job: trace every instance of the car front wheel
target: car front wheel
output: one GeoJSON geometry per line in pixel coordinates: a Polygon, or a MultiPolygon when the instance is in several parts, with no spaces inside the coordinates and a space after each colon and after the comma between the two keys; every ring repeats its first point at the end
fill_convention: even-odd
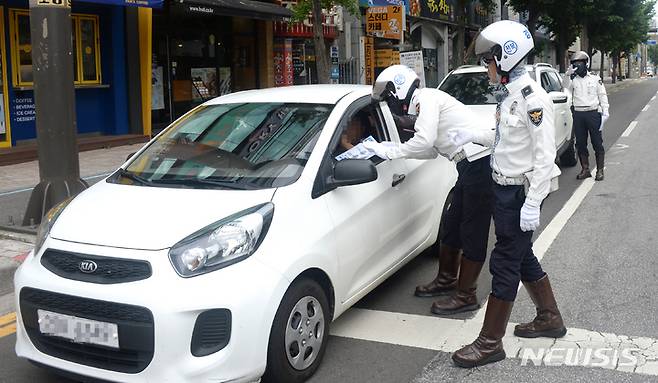
{"type": "Polygon", "coordinates": [[[560,155],[559,160],[559,166],[570,167],[575,166],[577,163],[574,141],[573,139],[572,141],[568,143],[568,148],[560,155]]]}
{"type": "Polygon", "coordinates": [[[324,353],[329,330],[330,315],[328,301],[325,293],[319,284],[311,279],[303,278],[293,283],[284,296],[278,309],[272,326],[268,348],[267,367],[262,381],[272,383],[291,383],[302,382],[310,378],[317,369],[320,363],[324,353]]]}

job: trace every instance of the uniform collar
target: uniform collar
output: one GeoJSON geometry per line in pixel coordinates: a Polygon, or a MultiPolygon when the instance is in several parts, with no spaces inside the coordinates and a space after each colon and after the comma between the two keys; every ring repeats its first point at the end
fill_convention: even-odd
{"type": "Polygon", "coordinates": [[[521,76],[513,81],[505,85],[505,86],[510,94],[514,94],[519,91],[523,88],[528,85],[529,81],[533,81],[532,80],[527,72],[521,76]]]}

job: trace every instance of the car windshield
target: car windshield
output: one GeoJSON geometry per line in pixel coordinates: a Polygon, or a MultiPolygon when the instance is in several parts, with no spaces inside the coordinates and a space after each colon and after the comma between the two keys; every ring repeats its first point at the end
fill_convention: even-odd
{"type": "Polygon", "coordinates": [[[152,186],[203,188],[254,189],[284,186],[295,182],[299,177],[313,149],[326,120],[334,105],[272,102],[268,103],[248,103],[209,105],[199,107],[168,128],[137,157],[132,159],[128,167],[107,181],[152,186]]]}
{"type": "Polygon", "coordinates": [[[494,87],[490,85],[487,72],[476,72],[474,73],[454,73],[448,76],[440,87],[441,90],[451,95],[464,104],[469,105],[496,104],[495,98],[492,92],[494,87]]]}

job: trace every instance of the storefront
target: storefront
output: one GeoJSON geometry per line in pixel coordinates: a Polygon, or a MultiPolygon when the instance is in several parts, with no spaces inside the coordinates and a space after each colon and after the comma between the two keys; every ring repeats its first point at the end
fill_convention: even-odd
{"type": "MultiPolygon", "coordinates": [[[[127,13],[124,0],[89,0],[85,2],[73,2],[71,10],[72,17],[73,65],[75,88],[77,127],[79,135],[119,135],[131,133],[143,134],[141,123],[132,128],[129,116],[126,35],[127,13]]],[[[2,0],[0,4],[0,106],[0,147],[8,147],[24,141],[33,141],[36,137],[36,115],[34,101],[30,31],[30,16],[27,0],[2,0]]],[[[158,6],[159,3],[144,0],[129,5],[158,6]]],[[[140,66],[139,59],[135,59],[130,65],[140,66]]]]}
{"type": "Polygon", "coordinates": [[[162,9],[154,12],[153,21],[153,47],[151,107],[153,130],[160,130],[192,108],[207,100],[220,95],[242,90],[274,86],[273,63],[273,20],[280,20],[291,16],[291,12],[279,5],[250,0],[195,0],[182,2],[167,1],[162,9]]]}

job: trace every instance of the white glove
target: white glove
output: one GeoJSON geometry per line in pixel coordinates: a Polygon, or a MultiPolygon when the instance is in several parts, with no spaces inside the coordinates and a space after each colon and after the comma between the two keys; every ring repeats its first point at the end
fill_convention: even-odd
{"type": "Polygon", "coordinates": [[[525,232],[530,231],[536,230],[539,226],[540,222],[540,203],[536,201],[526,198],[524,203],[521,209],[520,216],[520,226],[521,230],[525,232]]]}
{"type": "Polygon", "coordinates": [[[575,69],[571,64],[566,71],[565,74],[565,75],[570,76],[574,73],[575,73],[575,69]]]}
{"type": "Polygon", "coordinates": [[[599,130],[600,131],[602,132],[603,130],[604,125],[608,119],[609,117],[609,115],[607,114],[602,114],[601,117],[601,122],[599,130]]]}
{"type": "Polygon", "coordinates": [[[384,142],[380,143],[375,141],[368,141],[362,143],[363,146],[370,151],[375,155],[385,160],[391,159],[390,158],[387,153],[388,149],[384,142]]]}
{"type": "Polygon", "coordinates": [[[453,145],[457,147],[461,147],[468,143],[474,142],[476,139],[476,135],[472,130],[466,129],[462,129],[454,128],[456,129],[451,129],[447,131],[448,136],[453,145]]]}

